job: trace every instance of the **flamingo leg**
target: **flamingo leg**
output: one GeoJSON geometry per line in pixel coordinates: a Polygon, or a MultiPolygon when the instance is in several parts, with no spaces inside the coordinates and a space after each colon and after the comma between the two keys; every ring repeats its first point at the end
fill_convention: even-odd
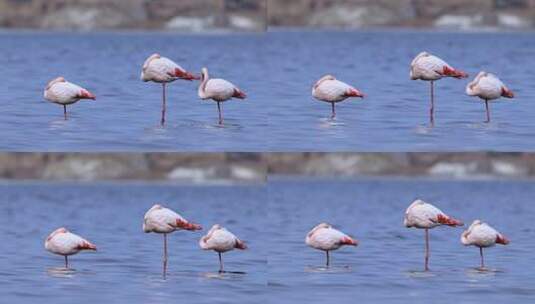
{"type": "Polygon", "coordinates": [[[429,269],[429,260],[430,254],[429,237],[429,229],[425,229],[425,271],[428,271],[429,269]]]}
{"type": "Polygon", "coordinates": [[[164,233],[164,247],[163,264],[163,274],[164,278],[166,277],[167,265],[168,258],[167,251],[167,235],[168,234],[164,233]]]}
{"type": "Polygon", "coordinates": [[[331,119],[334,119],[336,117],[335,104],[334,102],[331,102],[331,106],[332,114],[331,119]]]}
{"type": "Polygon", "coordinates": [[[430,108],[430,121],[431,125],[434,125],[434,81],[431,81],[430,88],[431,101],[430,108]]]}
{"type": "Polygon", "coordinates": [[[67,120],[67,114],[66,105],[63,105],[64,111],[64,119],[67,120]]]}
{"type": "Polygon", "coordinates": [[[487,118],[486,123],[489,123],[490,121],[490,113],[488,101],[489,100],[485,99],[486,112],[487,118]]]}
{"type": "Polygon", "coordinates": [[[481,266],[480,265],[481,269],[484,269],[485,268],[484,263],[483,249],[484,248],[480,247],[480,252],[481,266]]]}
{"type": "Polygon", "coordinates": [[[329,267],[330,265],[330,257],[329,252],[330,251],[326,250],[326,267],[329,267]]]}
{"type": "Polygon", "coordinates": [[[166,83],[162,83],[162,90],[163,88],[162,97],[162,105],[161,122],[162,127],[165,123],[166,105],[166,83]]]}
{"type": "Polygon", "coordinates": [[[220,266],[219,273],[223,273],[224,271],[222,257],[221,252],[218,252],[220,266]]]}
{"type": "Polygon", "coordinates": [[[68,259],[67,255],[64,256],[65,260],[65,268],[68,269],[68,259]]]}
{"type": "Polygon", "coordinates": [[[222,125],[223,123],[223,119],[220,103],[221,102],[217,101],[218,112],[219,116],[219,124],[222,125]]]}

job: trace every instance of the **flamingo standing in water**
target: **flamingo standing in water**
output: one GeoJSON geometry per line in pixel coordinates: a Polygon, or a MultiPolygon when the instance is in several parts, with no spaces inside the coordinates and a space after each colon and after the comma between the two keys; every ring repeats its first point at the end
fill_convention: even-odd
{"type": "Polygon", "coordinates": [[[143,65],[141,75],[141,80],[145,82],[151,81],[162,84],[162,104],[161,125],[165,125],[166,101],[166,84],[174,81],[178,79],[181,79],[190,81],[199,79],[198,77],[188,72],[176,63],[166,57],[162,57],[158,54],[154,54],[147,58],[143,65]]]}
{"type": "Polygon", "coordinates": [[[210,79],[209,77],[208,70],[205,66],[202,70],[201,79],[201,83],[198,89],[198,95],[202,100],[210,99],[214,100],[217,104],[219,117],[219,125],[223,124],[223,118],[220,103],[229,100],[233,98],[241,99],[245,99],[247,97],[245,93],[233,84],[223,79],[210,79]]]}
{"type": "Polygon", "coordinates": [[[354,239],[340,231],[334,228],[329,224],[325,223],[321,223],[312,229],[307,235],[305,241],[306,244],[311,247],[320,250],[325,251],[326,255],[326,267],[329,267],[330,263],[330,258],[329,251],[336,250],[345,245],[356,246],[358,245],[358,241],[354,239]]]}
{"type": "Polygon", "coordinates": [[[218,253],[220,266],[219,272],[223,273],[224,271],[222,259],[222,253],[236,249],[234,248],[243,250],[248,249],[244,242],[239,239],[233,234],[220,225],[217,224],[212,226],[212,227],[205,236],[202,237],[199,242],[200,247],[204,250],[213,250],[218,253]]]}
{"type": "Polygon", "coordinates": [[[466,93],[470,96],[476,96],[484,100],[485,102],[487,119],[486,122],[490,122],[490,118],[489,101],[497,99],[501,97],[514,98],[514,93],[504,85],[502,81],[498,77],[493,74],[482,71],[477,76],[474,80],[467,85],[466,89],[466,93]]]}
{"type": "Polygon", "coordinates": [[[336,115],[335,108],[335,103],[341,102],[351,97],[355,97],[364,98],[365,95],[355,88],[341,81],[337,80],[334,76],[330,75],[326,75],[316,82],[313,87],[312,92],[312,96],[318,100],[326,102],[331,103],[332,114],[331,119],[334,119],[336,115]]]}
{"type": "Polygon", "coordinates": [[[83,250],[92,250],[96,251],[97,249],[95,245],[81,237],[75,234],[70,232],[65,228],[62,227],[57,229],[50,234],[45,241],[45,249],[52,253],[59,255],[63,255],[65,260],[65,268],[68,269],[68,256],[76,254],[83,250]]]}
{"type": "Polygon", "coordinates": [[[166,275],[168,257],[167,250],[167,234],[179,230],[185,230],[194,231],[203,229],[199,224],[191,223],[175,212],[158,204],[154,204],[146,213],[144,217],[143,230],[146,233],[154,232],[155,233],[163,234],[164,238],[163,270],[164,278],[166,275]]]}
{"type": "Polygon", "coordinates": [[[96,100],[96,97],[92,93],[85,89],[75,84],[71,83],[67,81],[62,77],[57,77],[48,83],[44,91],[44,98],[49,101],[63,106],[64,111],[64,115],[65,121],[67,118],[67,111],[66,109],[67,105],[73,104],[77,102],[82,99],[96,100]]]}
{"type": "Polygon", "coordinates": [[[484,264],[483,248],[493,247],[497,244],[507,245],[511,242],[503,235],[487,224],[479,220],[475,220],[466,231],[463,232],[461,236],[461,242],[466,246],[472,245],[480,248],[480,257],[481,263],[479,268],[484,269],[485,265],[484,264]]]}
{"type": "Polygon", "coordinates": [[[426,52],[422,52],[415,57],[411,64],[410,73],[411,80],[419,80],[430,81],[431,94],[430,117],[430,122],[432,126],[434,123],[434,82],[445,77],[451,77],[459,79],[467,78],[468,74],[460,70],[457,70],[441,59],[426,52]]]}
{"type": "Polygon", "coordinates": [[[418,199],[413,202],[407,209],[404,216],[404,225],[408,228],[412,227],[421,229],[425,229],[425,271],[429,271],[429,258],[430,254],[429,243],[429,230],[438,226],[445,225],[453,227],[464,225],[461,221],[448,216],[435,206],[418,199]]]}

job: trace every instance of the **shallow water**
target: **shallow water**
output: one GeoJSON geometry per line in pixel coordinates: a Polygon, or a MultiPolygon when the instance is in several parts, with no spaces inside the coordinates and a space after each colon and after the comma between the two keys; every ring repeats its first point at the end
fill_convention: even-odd
{"type": "Polygon", "coordinates": [[[391,31],[350,32],[283,32],[269,33],[267,60],[278,63],[268,67],[269,74],[274,75],[270,93],[270,150],[279,151],[464,151],[484,150],[529,151],[535,148],[534,91],[535,75],[531,58],[535,53],[535,41],[533,33],[454,33],[391,31]],[[470,78],[465,80],[443,79],[435,83],[435,127],[429,126],[429,82],[411,81],[409,77],[409,66],[412,60],[419,52],[425,50],[438,55],[454,66],[469,72],[470,78]],[[495,73],[518,95],[516,99],[491,104],[492,122],[486,125],[484,103],[465,95],[465,86],[482,69],[495,73]],[[333,74],[339,79],[355,86],[367,94],[367,98],[343,102],[337,105],[337,119],[332,122],[330,104],[317,101],[311,97],[311,86],[325,74],[333,74]]]}
{"type": "Polygon", "coordinates": [[[268,283],[275,296],[287,303],[375,303],[499,303],[505,302],[526,303],[535,300],[534,269],[535,231],[532,226],[535,216],[532,206],[532,199],[535,194],[533,182],[467,181],[383,180],[300,180],[281,178],[269,184],[270,202],[270,222],[279,229],[273,229],[269,254],[269,272],[268,283]],[[402,215],[410,202],[418,197],[433,202],[444,211],[463,220],[468,224],[477,218],[484,220],[512,239],[511,245],[485,249],[486,264],[490,271],[481,272],[475,269],[479,264],[479,250],[474,247],[465,247],[459,242],[463,228],[440,227],[430,231],[431,245],[430,272],[423,272],[424,230],[404,228],[402,215]],[[304,245],[305,234],[317,224],[326,221],[360,240],[360,246],[343,248],[331,253],[331,268],[325,269],[325,254],[304,245]]]}
{"type": "Polygon", "coordinates": [[[2,302],[23,303],[32,303],[36,301],[47,303],[72,303],[73,299],[78,303],[168,303],[194,299],[194,303],[225,303],[229,300],[244,303],[254,294],[260,300],[265,298],[267,246],[259,240],[262,234],[261,227],[266,225],[265,188],[261,186],[200,186],[144,184],[22,184],[0,185],[2,203],[0,207],[0,218],[2,246],[0,250],[0,291],[2,302]],[[203,225],[203,231],[193,233],[182,231],[176,232],[168,236],[169,259],[167,280],[163,279],[161,269],[163,240],[161,235],[143,233],[141,228],[143,215],[154,202],[164,202],[187,218],[203,225]],[[44,240],[49,233],[60,226],[64,226],[94,242],[99,250],[95,253],[86,252],[70,257],[69,264],[76,270],[67,271],[63,269],[63,257],[51,254],[43,249],[44,240]],[[200,250],[198,240],[214,223],[220,223],[247,242],[250,250],[229,252],[223,255],[226,270],[246,272],[242,274],[226,273],[220,276],[217,253],[200,250]]]}
{"type": "Polygon", "coordinates": [[[535,39],[532,33],[485,33],[461,34],[405,31],[319,32],[286,31],[263,34],[91,33],[0,33],[0,62],[4,70],[0,79],[4,85],[0,91],[0,150],[108,151],[112,150],[165,151],[471,151],[477,150],[526,151],[535,149],[534,91],[535,71],[530,61],[535,53],[535,39]],[[167,123],[165,128],[160,127],[161,85],[139,81],[140,68],[146,57],[155,52],[168,56],[189,70],[199,71],[203,65],[209,67],[212,75],[230,80],[247,92],[250,97],[245,101],[232,101],[224,104],[225,127],[218,127],[216,104],[198,100],[195,83],[177,81],[169,85],[167,123]],[[464,94],[468,80],[445,79],[436,83],[436,125],[431,128],[428,123],[429,83],[409,80],[409,65],[414,56],[423,50],[436,53],[455,66],[470,73],[472,79],[481,68],[495,73],[517,94],[518,98],[491,104],[492,122],[486,125],[483,103],[464,94]],[[90,89],[99,97],[96,102],[80,102],[69,108],[70,119],[64,122],[61,107],[44,101],[42,91],[47,82],[59,74],[90,89]],[[313,83],[328,72],[362,90],[368,98],[338,104],[336,121],[330,120],[330,105],[313,99],[310,94],[313,83]]]}
{"type": "Polygon", "coordinates": [[[533,223],[535,218],[531,200],[535,193],[532,181],[437,181],[394,179],[362,179],[340,180],[302,179],[275,177],[269,184],[269,205],[266,190],[262,185],[204,186],[153,184],[58,184],[9,183],[0,185],[0,218],[2,247],[0,251],[0,292],[3,301],[21,303],[36,302],[71,303],[74,296],[79,303],[111,302],[160,303],[185,299],[197,303],[327,303],[354,303],[356,298],[362,303],[451,302],[474,303],[532,302],[535,297],[534,278],[535,248],[533,223]],[[248,242],[249,250],[224,254],[226,270],[246,273],[218,275],[217,254],[200,250],[197,243],[203,232],[176,232],[169,236],[169,273],[165,281],[161,274],[162,237],[143,233],[140,228],[144,212],[156,201],[165,202],[186,217],[203,225],[205,231],[212,223],[221,223],[248,242]],[[489,271],[478,271],[479,255],[477,248],[461,246],[459,239],[462,229],[441,227],[431,230],[431,272],[423,272],[424,233],[420,230],[403,228],[403,211],[416,196],[435,203],[446,212],[469,223],[476,217],[486,221],[511,238],[511,245],[487,249],[485,255],[489,271]],[[100,250],[95,253],[81,253],[69,259],[74,271],[63,271],[63,258],[44,251],[43,244],[45,237],[58,226],[65,226],[94,242],[100,250]],[[332,253],[331,268],[324,268],[324,254],[304,245],[305,235],[313,226],[322,221],[330,222],[359,240],[359,247],[346,247],[332,253]]]}
{"type": "Polygon", "coordinates": [[[48,151],[113,151],[117,150],[156,151],[266,151],[265,142],[258,139],[263,136],[267,124],[267,112],[263,109],[262,70],[261,60],[258,56],[262,34],[248,34],[187,35],[158,33],[9,33],[0,33],[0,63],[4,69],[1,78],[4,89],[0,91],[0,134],[3,139],[0,145],[1,150],[48,151]],[[160,127],[162,85],[151,83],[145,83],[140,80],[141,67],[145,59],[155,51],[170,58],[185,68],[198,74],[203,66],[208,67],[212,77],[221,77],[233,82],[250,95],[245,101],[230,101],[223,104],[224,126],[218,125],[216,104],[211,101],[201,101],[197,95],[198,82],[176,81],[169,85],[167,91],[167,122],[165,127],[160,127]],[[43,90],[48,81],[61,74],[68,80],[86,87],[98,97],[96,101],[82,101],[68,107],[69,120],[63,120],[63,107],[44,101],[43,90]]]}

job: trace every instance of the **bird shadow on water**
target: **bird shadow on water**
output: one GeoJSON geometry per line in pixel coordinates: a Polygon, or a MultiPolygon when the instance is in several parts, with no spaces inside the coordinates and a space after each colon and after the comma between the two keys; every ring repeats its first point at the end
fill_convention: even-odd
{"type": "Polygon", "coordinates": [[[346,125],[346,123],[342,121],[337,120],[336,118],[329,117],[327,118],[320,118],[319,121],[319,128],[324,129],[330,129],[338,127],[342,127],[346,125]]]}
{"type": "Polygon", "coordinates": [[[212,279],[229,280],[240,279],[244,277],[247,273],[246,272],[236,271],[225,271],[221,272],[217,271],[219,272],[204,272],[200,273],[200,277],[204,278],[205,279],[212,279]]]}
{"type": "Polygon", "coordinates": [[[427,271],[423,270],[409,270],[404,273],[408,276],[408,277],[416,279],[424,278],[428,278],[437,277],[439,274],[435,272],[428,270],[427,271]]]}
{"type": "Polygon", "coordinates": [[[309,266],[305,267],[305,273],[350,273],[353,271],[351,267],[352,266],[346,265],[342,266],[328,266],[330,267],[322,266],[309,266]]]}
{"type": "Polygon", "coordinates": [[[45,269],[48,276],[56,278],[73,278],[79,273],[74,269],[62,267],[55,267],[51,268],[45,269]]]}

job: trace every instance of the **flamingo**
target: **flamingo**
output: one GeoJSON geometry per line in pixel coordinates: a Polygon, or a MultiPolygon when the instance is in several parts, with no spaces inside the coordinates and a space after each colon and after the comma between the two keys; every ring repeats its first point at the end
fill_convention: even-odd
{"type": "Polygon", "coordinates": [[[217,104],[219,117],[219,124],[221,125],[223,122],[223,118],[220,103],[229,100],[233,98],[241,99],[245,99],[247,97],[245,93],[233,84],[226,80],[222,79],[209,79],[208,69],[204,67],[201,74],[201,83],[198,89],[198,95],[202,100],[210,99],[214,100],[217,104]]]}
{"type": "Polygon", "coordinates": [[[340,231],[334,228],[329,224],[325,223],[321,223],[312,229],[306,236],[305,243],[309,246],[315,249],[322,250],[326,252],[326,267],[329,267],[330,261],[329,251],[336,250],[345,245],[356,246],[358,245],[358,241],[354,239],[340,231]]]}
{"type": "Polygon", "coordinates": [[[334,119],[336,115],[335,108],[335,103],[341,102],[351,97],[356,97],[363,98],[366,96],[355,88],[341,81],[337,80],[334,76],[330,75],[325,75],[319,80],[314,84],[312,91],[312,96],[318,100],[326,102],[331,103],[332,114],[331,119],[334,119]]]}
{"type": "Polygon", "coordinates": [[[244,250],[248,248],[245,243],[239,239],[233,234],[223,227],[217,224],[213,225],[206,235],[201,238],[199,242],[200,247],[204,250],[213,250],[218,253],[220,266],[219,272],[223,273],[224,271],[222,259],[222,253],[236,249],[244,250]]]}
{"type": "Polygon", "coordinates": [[[411,64],[410,73],[411,80],[419,80],[430,81],[431,94],[430,117],[430,122],[432,126],[434,123],[434,82],[445,77],[452,77],[458,79],[466,78],[469,76],[465,72],[456,69],[452,67],[447,63],[438,57],[426,52],[422,52],[415,57],[411,64]]]}
{"type": "Polygon", "coordinates": [[[163,270],[164,278],[166,274],[168,257],[167,248],[167,234],[179,230],[183,230],[194,231],[203,229],[200,225],[188,221],[175,212],[158,204],[154,204],[146,213],[144,217],[143,230],[146,234],[151,232],[163,234],[164,238],[163,270]]]}
{"type": "Polygon", "coordinates": [[[481,269],[484,269],[484,263],[483,248],[493,247],[498,244],[506,245],[510,243],[509,239],[502,234],[497,231],[493,228],[480,220],[475,220],[466,231],[463,232],[461,236],[461,242],[466,246],[473,245],[480,248],[480,253],[481,269]]]}
{"type": "Polygon", "coordinates": [[[474,80],[467,85],[466,90],[467,95],[472,96],[476,96],[484,100],[485,102],[487,118],[486,123],[490,122],[489,101],[497,99],[501,97],[514,98],[514,93],[503,84],[503,83],[496,75],[482,71],[481,71],[474,80]]]}
{"type": "Polygon", "coordinates": [[[96,251],[97,249],[95,245],[81,237],[69,231],[66,228],[62,227],[57,229],[50,234],[45,241],[45,249],[52,253],[59,255],[63,255],[65,260],[65,268],[68,269],[68,256],[76,254],[83,250],[91,250],[96,251]]]}
{"type": "Polygon", "coordinates": [[[64,77],[57,77],[48,83],[44,91],[44,98],[49,101],[63,106],[64,110],[64,119],[67,120],[67,111],[66,109],[67,105],[73,104],[77,102],[82,99],[96,100],[96,97],[92,93],[85,89],[75,84],[66,81],[64,77]]]}
{"type": "Polygon", "coordinates": [[[176,63],[168,58],[160,56],[160,54],[155,53],[146,59],[143,65],[141,75],[141,80],[145,82],[151,81],[162,84],[162,102],[161,125],[165,125],[166,101],[166,84],[174,81],[180,79],[191,81],[200,79],[198,77],[188,72],[176,63]]]}
{"type": "Polygon", "coordinates": [[[404,217],[404,225],[408,228],[412,227],[420,229],[425,229],[425,271],[429,270],[428,266],[430,253],[429,244],[429,230],[438,226],[445,225],[453,227],[457,226],[461,226],[464,224],[459,220],[455,219],[447,215],[436,207],[417,198],[406,210],[404,217]]]}

